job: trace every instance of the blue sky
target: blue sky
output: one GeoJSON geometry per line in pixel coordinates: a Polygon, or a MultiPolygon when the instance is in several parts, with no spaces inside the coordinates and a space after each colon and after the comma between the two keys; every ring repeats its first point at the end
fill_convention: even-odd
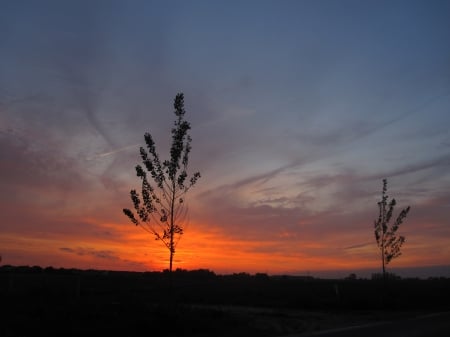
{"type": "MultiPolygon", "coordinates": [[[[68,264],[77,262],[68,258],[69,251],[91,252],[93,266],[111,266],[97,251],[106,252],[124,269],[158,268],[156,261],[145,263],[133,257],[118,258],[132,241],[123,230],[136,231],[122,216],[121,209],[129,206],[128,190],[138,184],[133,172],[145,131],[153,134],[161,153],[166,153],[172,120],[172,102],[177,92],[184,92],[193,141],[191,167],[202,172],[202,178],[190,196],[191,238],[201,233],[210,235],[209,244],[198,245],[186,235],[185,252],[177,263],[190,267],[207,267],[220,271],[259,270],[266,259],[268,272],[303,272],[324,259],[323,269],[347,269],[379,266],[372,227],[383,178],[388,178],[388,188],[401,207],[412,206],[410,217],[401,227],[407,239],[402,256],[392,264],[401,267],[449,264],[450,150],[450,5],[449,1],[323,1],[3,1],[0,5],[0,177],[3,219],[0,223],[0,241],[11,264],[68,264]],[[229,258],[216,252],[217,267],[205,258],[219,242],[228,242],[222,250],[237,249],[248,254],[229,258]],[[15,243],[18,237],[33,240],[44,237],[50,248],[44,252],[15,243]],[[106,226],[111,237],[98,235],[106,226]]],[[[143,251],[157,245],[142,239],[143,251]]]]}

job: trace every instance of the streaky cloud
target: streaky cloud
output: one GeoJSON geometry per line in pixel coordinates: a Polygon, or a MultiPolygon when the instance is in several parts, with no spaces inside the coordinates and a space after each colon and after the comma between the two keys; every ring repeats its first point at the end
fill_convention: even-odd
{"type": "Polygon", "coordinates": [[[119,258],[113,251],[109,250],[98,250],[94,248],[85,248],[81,247],[73,248],[66,247],[62,247],[58,250],[68,253],[75,254],[81,256],[87,255],[92,256],[97,258],[113,260],[118,260],[119,258]]]}
{"type": "Polygon", "coordinates": [[[446,169],[450,164],[450,154],[446,154],[433,159],[421,161],[417,163],[406,165],[403,167],[398,168],[389,170],[385,170],[384,172],[371,175],[364,177],[367,179],[374,179],[379,180],[384,178],[389,177],[401,176],[411,174],[422,171],[435,168],[446,168],[442,172],[443,175],[449,173],[446,169]]]}
{"type": "Polygon", "coordinates": [[[357,244],[349,246],[344,247],[343,249],[346,250],[350,250],[364,248],[370,246],[374,245],[373,244],[373,242],[367,242],[365,243],[357,244]]]}

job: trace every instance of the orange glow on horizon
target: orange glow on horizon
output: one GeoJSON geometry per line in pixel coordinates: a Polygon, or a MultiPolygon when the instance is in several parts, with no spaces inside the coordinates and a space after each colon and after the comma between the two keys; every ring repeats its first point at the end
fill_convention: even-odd
{"type": "MultiPolygon", "coordinates": [[[[190,225],[178,244],[174,260],[174,269],[179,268],[190,270],[197,269],[208,269],[218,273],[229,273],[238,272],[278,274],[285,273],[304,274],[316,271],[343,270],[355,270],[379,267],[378,253],[375,244],[356,248],[351,251],[333,249],[328,243],[307,242],[286,238],[261,241],[255,241],[231,238],[221,231],[201,224],[190,225]]],[[[96,223],[94,219],[84,219],[94,224],[100,233],[113,233],[105,236],[67,236],[50,235],[40,238],[4,233],[0,235],[0,243],[4,249],[23,257],[9,264],[7,255],[3,254],[3,264],[52,266],[56,267],[88,269],[150,271],[159,271],[168,268],[169,252],[162,243],[155,240],[146,232],[128,223],[96,223]],[[40,258],[34,262],[34,258],[40,258]]],[[[412,253],[416,247],[412,243],[409,247],[405,244],[404,255],[390,265],[397,267],[411,267],[426,265],[446,264],[447,260],[438,261],[432,257],[423,257],[419,259],[412,253]]]]}

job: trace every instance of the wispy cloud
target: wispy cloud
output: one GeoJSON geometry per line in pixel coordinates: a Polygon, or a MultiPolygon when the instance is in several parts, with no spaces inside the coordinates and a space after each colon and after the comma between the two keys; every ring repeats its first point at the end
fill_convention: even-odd
{"type": "Polygon", "coordinates": [[[117,260],[119,259],[115,252],[108,250],[98,250],[94,248],[89,248],[79,247],[73,248],[65,247],[61,247],[60,250],[61,251],[68,253],[75,254],[81,256],[87,255],[92,256],[98,258],[112,260],[117,260]]]}
{"type": "Polygon", "coordinates": [[[351,250],[365,248],[369,246],[373,246],[374,243],[372,242],[365,242],[367,243],[363,243],[349,246],[342,248],[346,250],[351,250]]]}
{"type": "Polygon", "coordinates": [[[448,236],[448,201],[450,156],[448,152],[449,96],[449,34],[448,5],[402,4],[391,7],[384,4],[333,6],[323,2],[289,2],[284,6],[243,4],[237,12],[230,6],[213,2],[175,6],[169,2],[129,4],[43,3],[22,5],[10,2],[0,12],[0,174],[1,241],[21,263],[55,263],[120,266],[142,269],[165,264],[166,252],[127,221],[121,209],[130,206],[129,190],[140,185],[133,167],[140,161],[138,147],[144,144],[142,136],[147,131],[153,134],[162,158],[168,155],[174,93],[185,92],[188,119],[192,124],[191,169],[200,171],[203,177],[189,195],[192,240],[185,236],[189,254],[177,254],[177,261],[202,264],[206,269],[221,266],[233,271],[233,266],[284,270],[315,266],[371,265],[376,249],[371,250],[372,228],[383,178],[388,178],[399,205],[412,205],[410,217],[403,228],[407,236],[405,264],[449,258],[442,239],[448,236]]]}

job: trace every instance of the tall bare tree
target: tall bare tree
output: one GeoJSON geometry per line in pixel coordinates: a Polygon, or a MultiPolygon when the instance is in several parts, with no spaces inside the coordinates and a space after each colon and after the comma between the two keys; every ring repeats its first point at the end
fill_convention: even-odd
{"type": "Polygon", "coordinates": [[[374,223],[374,232],[377,244],[381,254],[383,279],[386,279],[386,266],[390,263],[392,259],[399,257],[401,254],[401,247],[405,241],[405,237],[397,234],[397,230],[408,214],[410,210],[409,206],[401,211],[394,222],[390,224],[396,204],[396,201],[393,197],[389,202],[389,198],[387,194],[387,179],[383,179],[382,200],[378,202],[379,214],[378,218],[374,223]]]}
{"type": "Polygon", "coordinates": [[[140,165],[136,165],[136,174],[142,181],[141,195],[135,190],[131,190],[130,194],[136,214],[129,209],[123,209],[124,213],[136,226],[140,226],[164,244],[170,253],[169,271],[172,272],[173,258],[176,250],[176,246],[184,231],[187,209],[185,201],[185,196],[188,191],[197,181],[200,177],[200,173],[196,172],[189,178],[187,173],[189,154],[191,150],[191,138],[188,133],[191,124],[185,120],[184,95],[180,92],[174,99],[174,111],[176,118],[172,131],[172,142],[170,150],[170,159],[161,161],[155,147],[155,143],[150,133],[145,133],[145,141],[147,149],[140,147],[140,153],[145,169],[140,165]]]}

